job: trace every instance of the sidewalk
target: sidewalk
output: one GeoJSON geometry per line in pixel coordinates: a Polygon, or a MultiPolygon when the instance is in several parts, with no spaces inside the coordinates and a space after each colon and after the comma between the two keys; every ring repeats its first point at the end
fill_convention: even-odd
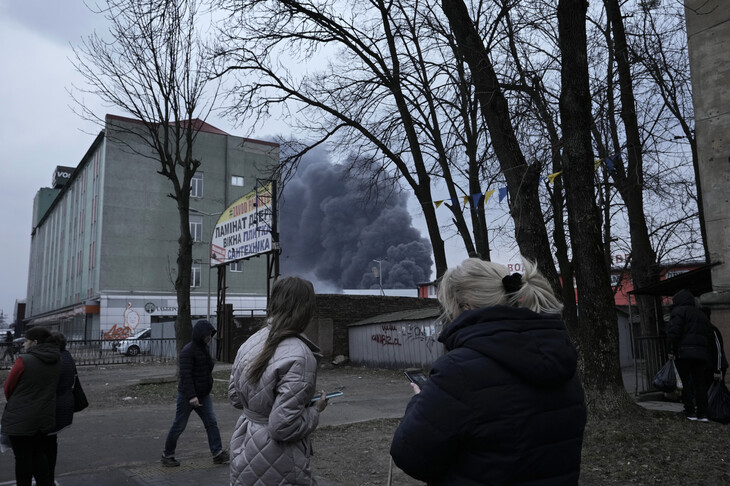
{"type": "MultiPolygon", "coordinates": [[[[228,465],[214,465],[207,449],[207,439],[202,423],[196,416],[192,416],[179,442],[175,457],[182,462],[181,467],[163,468],[159,461],[164,440],[174,417],[175,405],[172,399],[169,404],[146,406],[126,406],[115,409],[95,409],[91,407],[75,416],[73,425],[59,435],[59,457],[57,469],[57,481],[62,486],[119,486],[123,485],[146,486],[203,486],[228,485],[228,465]]],[[[396,372],[352,369],[352,373],[345,377],[341,374],[321,372],[319,386],[328,389],[344,389],[345,396],[332,400],[322,417],[321,425],[339,425],[381,418],[400,418],[411,395],[410,389],[396,372]]],[[[135,383],[175,379],[175,365],[133,367],[110,370],[80,368],[82,383],[102,386],[107,382],[135,383]]],[[[215,403],[215,410],[224,443],[228,442],[240,412],[222,401],[215,403]]],[[[14,486],[13,454],[10,450],[0,455],[0,486],[14,486]]],[[[680,411],[682,407],[679,403],[661,401],[658,395],[647,395],[657,399],[637,402],[647,408],[657,410],[680,411]]],[[[625,369],[624,374],[626,390],[633,390],[633,369],[625,369]]],[[[358,486],[339,484],[318,476],[319,486],[358,486]]],[[[230,365],[218,363],[216,369],[230,369],[230,365]]]]}
{"type": "MultiPolygon", "coordinates": [[[[170,468],[163,467],[159,461],[165,438],[175,414],[175,403],[172,399],[169,404],[146,406],[126,406],[115,409],[95,409],[91,407],[75,415],[73,425],[58,435],[59,453],[56,479],[61,486],[117,486],[124,485],[147,486],[208,486],[229,484],[229,465],[214,465],[207,449],[207,440],[203,424],[196,416],[192,416],[178,444],[176,456],[182,466],[170,468]]],[[[338,425],[380,418],[400,418],[411,395],[410,386],[395,372],[361,372],[361,378],[355,368],[351,381],[361,379],[362,383],[337,383],[342,379],[335,374],[322,373],[318,384],[327,389],[344,388],[345,396],[332,399],[319,425],[338,425]]],[[[107,382],[140,383],[174,379],[176,366],[143,366],[107,372],[80,368],[79,375],[88,389],[93,381],[102,386],[107,382]]],[[[240,411],[222,401],[214,404],[219,427],[226,448],[240,411]]],[[[0,455],[0,486],[14,486],[14,460],[11,450],[0,455]]],[[[317,476],[319,486],[353,486],[340,484],[317,476]]],[[[217,363],[216,370],[230,369],[230,364],[217,363]]]]}

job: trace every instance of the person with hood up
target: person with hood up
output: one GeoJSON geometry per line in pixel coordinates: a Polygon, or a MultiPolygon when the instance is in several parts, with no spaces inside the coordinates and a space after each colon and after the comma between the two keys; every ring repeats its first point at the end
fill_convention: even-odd
{"type": "Polygon", "coordinates": [[[24,350],[16,360],[4,384],[4,390],[7,401],[2,417],[1,424],[2,433],[9,437],[15,458],[15,468],[16,484],[20,486],[31,486],[34,477],[36,486],[49,486],[53,484],[49,459],[47,455],[46,442],[48,434],[54,431],[56,423],[56,392],[60,374],[60,354],[49,330],[39,327],[35,327],[28,330],[25,335],[24,350]]]}
{"type": "Polygon", "coordinates": [[[268,305],[268,323],[248,339],[239,349],[232,368],[228,392],[229,400],[234,407],[242,410],[231,438],[230,486],[299,485],[316,486],[310,462],[312,451],[310,435],[318,426],[320,414],[327,405],[327,399],[321,399],[312,404],[316,384],[317,360],[321,355],[317,346],[302,334],[312,318],[315,308],[315,294],[311,282],[297,277],[280,278],[274,285],[268,305]]]}
{"type": "Polygon", "coordinates": [[[64,334],[58,331],[51,331],[52,341],[59,348],[60,356],[60,366],[59,379],[56,391],[56,413],[55,426],[53,432],[49,434],[46,439],[46,453],[49,461],[49,465],[51,476],[51,482],[55,484],[55,471],[58,453],[58,442],[57,437],[58,433],[72,424],[74,412],[74,398],[73,389],[77,373],[77,369],[73,358],[67,348],[67,339],[64,334]]]}
{"type": "Polygon", "coordinates": [[[673,296],[673,304],[670,311],[670,318],[666,331],[670,351],[669,359],[674,359],[677,370],[683,383],[682,396],[682,401],[684,405],[684,413],[688,419],[693,421],[708,422],[708,401],[707,394],[710,382],[708,377],[715,339],[712,330],[712,325],[706,315],[696,305],[695,299],[690,290],[683,289],[673,296]]]}
{"type": "Polygon", "coordinates": [[[448,352],[434,362],[428,380],[422,390],[412,384],[415,392],[395,433],[390,450],[394,463],[409,475],[430,485],[577,485],[580,472],[581,451],[586,418],[584,391],[577,372],[577,353],[560,316],[562,306],[553,294],[546,279],[539,274],[532,262],[524,261],[524,275],[509,272],[506,266],[470,257],[444,274],[438,287],[438,298],[444,310],[445,327],[439,337],[448,352]]]}
{"type": "Polygon", "coordinates": [[[176,415],[166,440],[161,460],[162,465],[168,467],[180,466],[180,463],[174,456],[178,439],[185,429],[191,412],[195,411],[201,419],[205,427],[214,464],[227,464],[229,460],[228,453],[222,447],[222,442],[213,407],[211,393],[213,385],[212,371],[214,367],[214,361],[210,354],[208,345],[217,331],[208,320],[198,320],[193,329],[191,342],[184,346],[179,355],[178,392],[176,408],[176,415]]]}

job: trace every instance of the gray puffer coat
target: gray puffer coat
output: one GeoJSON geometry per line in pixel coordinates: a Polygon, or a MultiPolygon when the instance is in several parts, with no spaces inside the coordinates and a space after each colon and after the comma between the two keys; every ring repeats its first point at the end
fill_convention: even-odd
{"type": "Polygon", "coordinates": [[[279,345],[258,383],[253,383],[247,379],[246,374],[251,363],[261,351],[269,334],[269,327],[264,327],[252,336],[240,347],[231,371],[228,395],[231,403],[243,411],[236,424],[231,440],[230,485],[238,486],[316,485],[310,464],[311,444],[309,437],[319,423],[319,411],[310,404],[315,391],[316,382],[318,347],[302,336],[286,338],[279,345]]]}

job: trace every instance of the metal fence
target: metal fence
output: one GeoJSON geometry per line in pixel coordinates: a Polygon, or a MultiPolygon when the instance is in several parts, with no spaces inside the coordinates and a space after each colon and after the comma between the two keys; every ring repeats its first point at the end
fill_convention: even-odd
{"type": "Polygon", "coordinates": [[[659,370],[667,361],[667,344],[665,336],[644,336],[635,338],[635,357],[634,362],[636,383],[634,393],[638,395],[645,393],[658,391],[651,384],[653,378],[659,370]]]}
{"type": "MultiPolygon", "coordinates": [[[[98,365],[127,364],[147,362],[175,362],[177,358],[176,340],[172,338],[166,338],[160,339],[151,338],[132,343],[128,342],[105,340],[68,340],[67,349],[72,355],[77,366],[88,365],[98,365]]],[[[9,369],[14,362],[8,359],[3,359],[0,363],[0,369],[9,369]]]]}

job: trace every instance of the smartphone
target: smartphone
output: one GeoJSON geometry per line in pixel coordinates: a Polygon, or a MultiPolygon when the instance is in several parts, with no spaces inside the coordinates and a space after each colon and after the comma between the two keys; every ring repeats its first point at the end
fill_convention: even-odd
{"type": "MultiPolygon", "coordinates": [[[[332,392],[326,393],[325,398],[326,400],[344,395],[345,394],[341,391],[334,391],[336,392],[332,392]]],[[[321,399],[321,394],[315,394],[311,401],[313,403],[321,399]]]]}
{"type": "Polygon", "coordinates": [[[413,383],[417,385],[422,391],[428,379],[424,373],[420,370],[404,370],[403,372],[408,379],[413,383]]]}

